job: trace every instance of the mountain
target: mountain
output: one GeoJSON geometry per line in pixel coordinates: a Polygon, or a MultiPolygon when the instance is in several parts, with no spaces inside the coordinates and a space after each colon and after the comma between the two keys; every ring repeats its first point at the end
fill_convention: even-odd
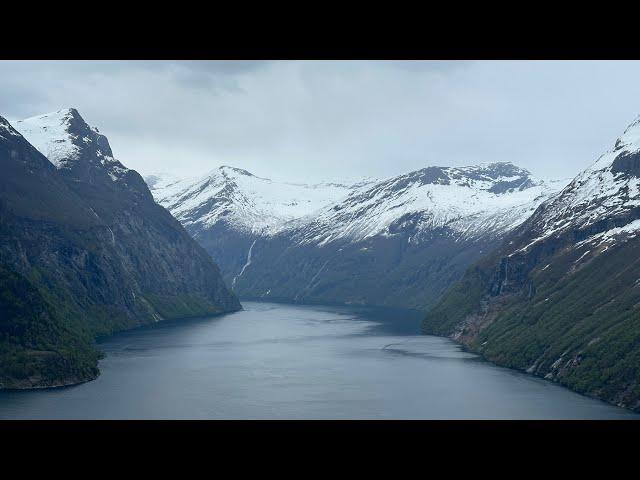
{"type": "Polygon", "coordinates": [[[86,123],[74,108],[15,122],[15,129],[4,119],[0,119],[0,164],[3,174],[0,179],[0,312],[0,352],[3,367],[0,371],[0,388],[34,388],[74,383],[96,377],[98,355],[92,345],[93,337],[166,319],[233,311],[241,308],[237,298],[227,289],[216,266],[208,255],[165,209],[156,204],[141,176],[114,158],[107,138],[86,123]]]}
{"type": "Polygon", "coordinates": [[[226,279],[241,297],[311,303],[343,303],[425,308],[437,300],[447,287],[460,278],[466,267],[497,245],[505,234],[524,221],[546,197],[562,185],[537,180],[527,171],[507,162],[468,167],[431,167],[381,181],[367,180],[351,185],[327,184],[311,185],[279,183],[256,177],[243,170],[225,167],[199,180],[163,180],[158,176],[147,178],[157,201],[169,209],[220,265],[226,279]]]}
{"type": "Polygon", "coordinates": [[[325,183],[312,185],[295,183],[278,182],[256,176],[245,170],[227,166],[222,166],[201,178],[180,180],[168,175],[151,175],[145,178],[155,196],[160,203],[167,206],[182,223],[197,233],[203,231],[219,222],[223,222],[235,230],[267,235],[273,235],[290,220],[302,217],[346,195],[355,186],[332,183],[325,183]]]}
{"type": "Polygon", "coordinates": [[[561,383],[580,392],[640,411],[640,252],[640,117],[629,126],[611,149],[569,183],[560,193],[544,202],[529,219],[507,237],[500,248],[467,270],[462,280],[445,295],[424,320],[424,332],[451,336],[496,363],[526,371],[561,383]]]}
{"type": "Polygon", "coordinates": [[[183,225],[190,234],[204,247],[220,266],[227,284],[231,284],[245,264],[250,247],[257,239],[270,238],[294,220],[304,217],[342,197],[359,185],[348,185],[332,183],[306,184],[279,182],[256,176],[245,170],[223,165],[201,178],[180,179],[164,174],[150,175],[144,178],[158,203],[167,208],[183,225]]]}

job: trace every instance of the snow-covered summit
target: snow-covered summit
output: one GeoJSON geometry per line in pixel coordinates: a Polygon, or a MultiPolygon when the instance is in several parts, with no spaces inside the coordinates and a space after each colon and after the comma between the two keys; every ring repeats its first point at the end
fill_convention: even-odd
{"type": "Polygon", "coordinates": [[[65,163],[73,160],[79,155],[79,147],[74,143],[74,138],[70,132],[72,124],[78,114],[77,110],[71,108],[32,117],[22,120],[16,121],[16,128],[29,142],[52,162],[56,167],[60,168],[65,163]]]}
{"type": "Polygon", "coordinates": [[[243,169],[226,166],[219,167],[203,177],[180,180],[170,175],[149,175],[145,179],[158,203],[166,207],[189,229],[208,229],[222,221],[230,228],[240,231],[268,236],[287,231],[301,243],[323,244],[339,239],[358,241],[377,235],[392,235],[399,229],[414,230],[413,241],[418,242],[422,233],[435,228],[448,228],[460,236],[499,236],[523,222],[541,202],[560,189],[565,183],[543,181],[535,178],[526,170],[509,163],[502,162],[463,167],[430,167],[382,180],[366,180],[353,184],[322,183],[318,184],[294,184],[258,177],[243,169]]]}
{"type": "Polygon", "coordinates": [[[522,190],[534,185],[530,172],[509,162],[497,162],[463,167],[429,167],[393,178],[393,182],[418,182],[424,184],[455,185],[489,191],[499,194],[516,189],[522,190]]]}
{"type": "Polygon", "coordinates": [[[36,116],[15,122],[15,127],[27,140],[59,169],[67,169],[78,166],[83,158],[88,162],[93,162],[97,159],[113,181],[120,179],[130,171],[113,157],[112,150],[106,137],[100,133],[97,128],[89,126],[75,108],[65,108],[58,111],[36,116]]]}
{"type": "Polygon", "coordinates": [[[378,182],[368,187],[355,190],[344,200],[326,208],[304,228],[300,229],[298,234],[303,242],[324,244],[340,239],[359,241],[379,235],[389,236],[401,231],[412,231],[411,241],[416,242],[435,229],[447,229],[459,237],[498,236],[516,227],[529,217],[540,203],[561,188],[564,184],[556,182],[546,182],[535,178],[526,170],[509,163],[494,163],[465,167],[430,167],[378,182]]]}
{"type": "Polygon", "coordinates": [[[20,135],[14,128],[10,123],[8,120],[1,116],[0,117],[0,137],[7,138],[7,135],[12,136],[16,136],[20,135]]]}
{"type": "Polygon", "coordinates": [[[221,221],[240,231],[267,234],[271,234],[280,230],[287,222],[307,215],[347,195],[353,186],[327,183],[315,184],[302,184],[275,181],[270,179],[258,177],[243,169],[229,166],[222,166],[199,178],[178,179],[174,176],[161,174],[149,175],[145,178],[157,202],[169,209],[175,217],[185,225],[207,228],[221,221]]]}
{"type": "Polygon", "coordinates": [[[585,241],[614,241],[615,238],[633,236],[640,230],[640,224],[637,220],[640,214],[640,116],[625,129],[613,147],[577,176],[556,196],[552,199],[531,219],[532,229],[536,235],[524,250],[547,238],[560,235],[569,230],[593,230],[593,235],[585,241]],[[604,230],[600,224],[606,224],[604,230]]]}
{"type": "MultiPolygon", "coordinates": [[[[244,169],[226,165],[221,165],[217,170],[222,173],[226,175],[240,175],[244,176],[255,177],[256,176],[244,169]]],[[[215,174],[214,170],[211,174],[215,174]]]]}

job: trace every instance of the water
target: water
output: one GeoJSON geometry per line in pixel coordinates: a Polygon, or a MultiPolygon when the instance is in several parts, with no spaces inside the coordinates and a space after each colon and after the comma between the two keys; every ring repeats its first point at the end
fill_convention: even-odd
{"type": "Polygon", "coordinates": [[[346,307],[294,306],[244,301],[245,311],[219,317],[165,323],[113,336],[100,344],[107,356],[100,362],[101,376],[93,382],[62,389],[0,393],[0,418],[59,419],[477,419],[608,419],[639,418],[630,412],[581,396],[550,382],[489,364],[446,339],[419,335],[419,317],[410,313],[346,307]]]}

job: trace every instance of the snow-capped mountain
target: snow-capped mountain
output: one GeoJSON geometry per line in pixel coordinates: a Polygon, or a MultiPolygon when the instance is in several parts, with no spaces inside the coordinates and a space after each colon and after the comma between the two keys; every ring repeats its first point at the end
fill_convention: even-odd
{"type": "Polygon", "coordinates": [[[244,170],[224,166],[199,179],[178,179],[160,175],[150,175],[146,179],[156,200],[174,214],[220,265],[228,283],[244,296],[300,301],[350,302],[420,306],[440,294],[442,286],[461,273],[462,268],[526,219],[543,200],[563,186],[557,182],[546,182],[533,178],[529,172],[508,162],[466,167],[431,167],[380,181],[366,180],[350,185],[322,183],[313,185],[284,183],[258,177],[244,170]],[[424,284],[416,283],[409,286],[413,291],[411,299],[396,290],[407,281],[395,282],[396,286],[387,288],[380,278],[394,282],[394,276],[419,274],[447,279],[425,293],[424,284]],[[374,298],[366,282],[377,282],[384,292],[374,298]],[[356,280],[364,265],[375,270],[365,279],[356,280]],[[435,267],[433,262],[440,262],[440,272],[423,273],[435,267]],[[447,269],[443,266],[448,260],[457,266],[447,269]],[[329,295],[325,283],[331,283],[333,292],[329,295]],[[350,281],[361,285],[348,288],[350,281]],[[391,259],[389,249],[397,250],[391,259]]]}
{"type": "Polygon", "coordinates": [[[301,241],[323,243],[343,238],[356,242],[377,235],[389,235],[400,218],[423,215],[418,229],[424,230],[446,226],[466,236],[491,234],[500,235],[516,226],[527,218],[542,200],[559,189],[560,182],[546,182],[533,178],[528,171],[506,162],[468,167],[431,167],[381,181],[367,179],[354,184],[322,183],[318,184],[286,183],[258,177],[243,169],[223,166],[200,178],[181,179],[170,174],[154,174],[144,177],[157,202],[169,209],[176,218],[193,230],[206,230],[221,221],[238,231],[272,237],[285,229],[301,232],[301,241]]]}
{"type": "Polygon", "coordinates": [[[533,238],[522,250],[529,249],[535,245],[548,239],[561,237],[569,231],[580,232],[580,241],[594,245],[608,244],[635,236],[640,228],[640,117],[638,117],[616,142],[614,148],[605,153],[593,164],[582,172],[532,219],[530,227],[533,238]]]}
{"type": "Polygon", "coordinates": [[[542,201],[562,186],[562,182],[546,182],[533,178],[528,171],[509,163],[496,163],[484,165],[465,167],[430,167],[369,185],[351,192],[347,198],[324,209],[312,219],[308,219],[299,233],[301,242],[314,242],[320,245],[341,239],[359,242],[378,235],[391,236],[410,229],[414,232],[407,241],[419,243],[435,229],[448,229],[451,234],[463,239],[491,236],[498,237],[511,230],[528,218],[542,201]]]}
{"type": "Polygon", "coordinates": [[[85,121],[76,109],[69,108],[15,122],[17,132],[53,164],[59,177],[106,230],[105,240],[113,249],[112,261],[121,263],[124,274],[130,276],[123,283],[133,283],[127,295],[133,296],[126,308],[136,313],[126,312],[132,317],[147,315],[156,320],[166,316],[176,316],[171,308],[179,309],[191,304],[203,312],[234,310],[240,307],[238,300],[224,285],[217,266],[176,220],[155,202],[143,178],[134,170],[128,168],[115,158],[107,138],[85,121]],[[162,308],[155,306],[155,300],[164,295],[162,308]]]}
{"type": "Polygon", "coordinates": [[[624,132],[612,148],[576,177],[558,193],[541,204],[530,218],[508,235],[503,245],[469,269],[459,283],[429,312],[424,324],[425,332],[450,335],[495,362],[524,370],[560,382],[577,390],[618,404],[640,410],[640,235],[640,116],[624,132]]]}
{"type": "Polygon", "coordinates": [[[82,118],[76,109],[70,108],[17,121],[13,127],[59,169],[70,169],[84,166],[81,160],[93,164],[100,163],[100,171],[105,171],[114,182],[123,179],[130,170],[114,158],[107,138],[99,132],[97,128],[89,126],[82,118]]]}
{"type": "Polygon", "coordinates": [[[23,360],[0,370],[0,387],[30,388],[75,383],[96,377],[98,356],[92,345],[92,337],[167,319],[239,310],[241,306],[236,296],[226,287],[218,269],[209,256],[168,212],[156,203],[141,176],[114,159],[107,138],[89,126],[75,109],[67,109],[17,122],[17,130],[0,116],[0,278],[16,287],[18,296],[4,295],[2,310],[18,314],[1,319],[11,335],[0,335],[0,362],[23,360]]]}
{"type": "Polygon", "coordinates": [[[290,221],[307,215],[345,196],[357,186],[332,183],[310,184],[300,184],[274,181],[256,176],[243,169],[226,166],[221,166],[201,178],[189,178],[181,180],[170,175],[160,174],[150,175],[145,178],[157,202],[169,209],[176,218],[193,232],[209,229],[221,221],[231,228],[244,233],[263,235],[274,235],[290,221]]]}

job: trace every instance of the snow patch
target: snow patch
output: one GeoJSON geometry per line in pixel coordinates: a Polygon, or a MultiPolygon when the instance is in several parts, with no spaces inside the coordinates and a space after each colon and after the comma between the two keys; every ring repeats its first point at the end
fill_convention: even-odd
{"type": "Polygon", "coordinates": [[[59,111],[33,117],[15,122],[15,128],[38,150],[58,168],[62,167],[64,162],[75,159],[79,153],[79,148],[73,142],[72,136],[68,132],[68,128],[72,117],[72,113],[70,109],[59,110],[59,111]]]}

